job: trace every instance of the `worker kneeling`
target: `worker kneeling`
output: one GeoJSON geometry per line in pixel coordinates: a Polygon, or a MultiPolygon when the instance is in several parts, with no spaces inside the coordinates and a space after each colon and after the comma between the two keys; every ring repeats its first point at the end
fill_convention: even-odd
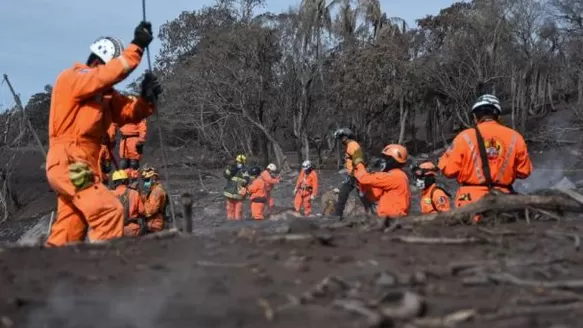
{"type": "Polygon", "coordinates": [[[122,204],[124,209],[124,236],[137,236],[145,234],[147,232],[147,228],[144,216],[144,212],[145,210],[143,201],[138,191],[130,187],[129,186],[129,178],[127,172],[123,170],[118,170],[113,173],[112,180],[115,195],[116,195],[122,204]]]}
{"type": "Polygon", "coordinates": [[[436,183],[436,179],[438,172],[437,167],[432,162],[426,161],[412,168],[413,174],[415,178],[416,185],[421,191],[421,201],[420,208],[422,214],[429,214],[448,211],[451,209],[450,200],[450,194],[441,186],[436,183]]]}
{"type": "Polygon", "coordinates": [[[294,190],[295,197],[294,204],[295,211],[299,213],[301,208],[303,207],[305,216],[311,215],[312,209],[312,202],[315,198],[317,194],[319,185],[318,180],[318,174],[314,171],[310,161],[307,160],[302,163],[302,169],[298,177],[294,190]]]}
{"type": "Polygon", "coordinates": [[[147,232],[157,232],[164,229],[166,220],[166,208],[168,204],[168,198],[167,193],[160,183],[159,180],[159,173],[152,167],[143,168],[142,177],[144,185],[144,213],[146,220],[147,232]]]}
{"type": "Polygon", "coordinates": [[[264,220],[264,215],[265,209],[268,202],[267,194],[268,190],[268,185],[260,175],[260,170],[258,167],[254,167],[249,170],[250,184],[247,188],[247,193],[249,194],[251,205],[251,214],[253,219],[258,220],[264,220]]]}
{"type": "Polygon", "coordinates": [[[379,168],[379,172],[370,173],[366,170],[362,156],[361,154],[351,159],[356,167],[355,177],[362,186],[367,190],[371,189],[375,191],[375,198],[378,198],[378,203],[376,209],[376,213],[379,217],[388,219],[400,217],[408,215],[409,211],[411,196],[408,177],[402,168],[406,164],[408,153],[405,147],[395,144],[391,144],[386,146],[383,150],[378,164],[379,168]]]}

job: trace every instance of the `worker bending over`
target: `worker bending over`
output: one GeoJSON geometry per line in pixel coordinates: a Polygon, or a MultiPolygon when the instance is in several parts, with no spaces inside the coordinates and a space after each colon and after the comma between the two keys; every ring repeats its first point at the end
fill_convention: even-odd
{"type": "Polygon", "coordinates": [[[146,141],[147,127],[146,118],[137,123],[127,123],[120,127],[120,131],[121,137],[119,150],[120,162],[120,167],[128,172],[128,175],[132,181],[136,181],[139,177],[140,160],[142,160],[143,148],[146,141]]]}
{"type": "Polygon", "coordinates": [[[114,193],[120,201],[124,210],[124,236],[137,236],[145,234],[148,229],[144,218],[145,212],[144,204],[139,192],[135,189],[129,186],[129,178],[126,171],[122,170],[118,170],[113,173],[112,178],[114,193]]]}
{"type": "Polygon", "coordinates": [[[102,142],[112,122],[122,125],[131,122],[138,122],[153,113],[153,105],[162,90],[154,75],[148,73],[141,84],[141,96],[136,99],[127,98],[115,90],[113,86],[127,77],[140,63],[144,50],[153,39],[150,22],[141,22],[135,29],[134,38],[126,50],[118,39],[110,37],[100,37],[90,47],[91,53],[85,65],[78,63],[60,73],[54,84],[51,97],[51,105],[48,125],[49,133],[49,145],[46,168],[48,182],[57,195],[57,215],[47,240],[47,246],[59,246],[85,240],[86,234],[91,242],[117,238],[123,236],[123,207],[114,194],[101,183],[99,156],[102,142]]]}
{"type": "Polygon", "coordinates": [[[420,208],[422,214],[429,214],[448,211],[451,209],[450,200],[450,194],[442,187],[436,183],[436,178],[439,171],[435,165],[431,161],[426,161],[416,166],[412,169],[416,184],[416,185],[421,191],[421,199],[420,208]]]}
{"type": "Polygon", "coordinates": [[[300,213],[300,209],[303,207],[305,216],[311,215],[312,209],[312,202],[318,193],[319,182],[318,181],[318,176],[315,170],[314,171],[310,161],[308,159],[302,163],[302,168],[298,177],[294,190],[295,199],[294,200],[294,208],[296,212],[300,213]]]}
{"type": "Polygon", "coordinates": [[[241,154],[236,155],[235,164],[225,170],[224,176],[227,180],[227,183],[224,189],[224,195],[226,198],[226,202],[227,220],[243,220],[243,201],[246,193],[245,188],[249,182],[249,175],[245,166],[246,162],[246,156],[241,154]]]}
{"type": "Polygon", "coordinates": [[[410,206],[411,194],[407,175],[402,168],[406,164],[408,153],[405,147],[395,144],[390,144],[385,147],[382,152],[379,164],[379,172],[370,173],[366,170],[362,156],[357,155],[351,158],[356,166],[355,177],[364,189],[375,188],[375,198],[378,198],[378,204],[376,208],[377,214],[380,218],[392,219],[408,215],[410,206]]]}
{"type": "MultiPolygon", "coordinates": [[[[353,132],[347,128],[342,128],[334,131],[334,137],[340,140],[344,146],[345,150],[345,168],[347,176],[340,187],[340,191],[334,214],[337,218],[342,218],[350,192],[357,187],[361,191],[354,176],[354,171],[355,167],[352,158],[354,157],[359,158],[363,158],[362,150],[358,142],[354,140],[355,137],[353,132]]],[[[365,206],[365,208],[368,208],[368,204],[364,199],[364,194],[359,191],[359,197],[365,206]]]]}
{"type": "MultiPolygon", "coordinates": [[[[499,117],[502,111],[499,99],[492,95],[482,95],[477,100],[471,109],[476,127],[467,129],[457,135],[448,149],[439,160],[438,167],[447,178],[456,178],[460,185],[455,200],[456,207],[461,207],[480,199],[493,189],[506,193],[513,193],[512,185],[516,179],[525,179],[532,173],[532,165],[524,139],[518,132],[499,123],[499,117]]],[[[475,221],[480,219],[476,216],[475,221]]]]}
{"type": "Polygon", "coordinates": [[[143,181],[144,191],[143,200],[144,198],[144,214],[148,233],[154,232],[158,232],[164,229],[166,220],[166,210],[169,201],[167,193],[160,183],[158,171],[151,167],[147,167],[143,169],[141,176],[143,181]]]}
{"type": "Polygon", "coordinates": [[[275,205],[274,199],[271,195],[274,186],[281,181],[277,175],[277,169],[276,164],[270,163],[265,170],[261,173],[261,177],[266,184],[266,189],[267,205],[268,203],[270,213],[272,212],[275,205]]]}
{"type": "Polygon", "coordinates": [[[266,181],[260,175],[261,170],[257,167],[254,167],[249,170],[250,183],[246,190],[249,195],[251,206],[251,215],[254,220],[262,220],[265,218],[264,213],[266,205],[268,201],[267,196],[267,191],[268,185],[266,181]]]}

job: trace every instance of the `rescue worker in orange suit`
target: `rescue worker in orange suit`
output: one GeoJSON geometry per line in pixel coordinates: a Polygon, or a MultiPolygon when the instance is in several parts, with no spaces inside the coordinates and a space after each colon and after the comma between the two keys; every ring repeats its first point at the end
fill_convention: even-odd
{"type": "Polygon", "coordinates": [[[144,203],[144,213],[147,230],[148,233],[154,232],[158,232],[164,229],[166,220],[166,209],[169,200],[167,193],[159,181],[159,174],[153,167],[146,167],[142,172],[141,176],[142,176],[144,191],[143,197],[144,203]]]}
{"type": "Polygon", "coordinates": [[[319,183],[318,180],[318,176],[315,170],[313,170],[312,164],[309,160],[305,160],[302,164],[302,169],[298,177],[294,190],[295,199],[294,200],[294,208],[296,212],[300,213],[300,209],[303,207],[305,217],[311,215],[312,209],[312,202],[318,194],[319,183]]]}
{"type": "Polygon", "coordinates": [[[371,173],[367,172],[362,155],[353,156],[352,161],[356,167],[355,172],[355,177],[365,190],[371,188],[380,189],[380,195],[376,209],[379,217],[388,219],[392,219],[408,215],[411,199],[411,194],[407,174],[402,170],[407,161],[408,153],[405,147],[395,144],[389,144],[383,150],[379,164],[379,172],[371,173]]]}
{"type": "Polygon", "coordinates": [[[126,170],[131,180],[137,180],[139,176],[140,161],[142,157],[144,144],[146,142],[147,126],[146,118],[137,123],[129,123],[120,127],[120,131],[121,137],[119,150],[120,162],[120,168],[126,170]]]}
{"type": "Polygon", "coordinates": [[[141,22],[135,29],[133,42],[124,50],[121,40],[109,37],[98,38],[90,47],[91,53],[86,64],[78,63],[62,72],[57,79],[53,88],[48,126],[49,130],[49,146],[46,169],[48,182],[53,190],[57,192],[57,215],[47,240],[46,246],[60,246],[72,242],[83,241],[87,235],[91,242],[113,239],[123,236],[123,207],[114,194],[101,183],[99,163],[99,155],[101,143],[111,123],[124,124],[130,122],[138,122],[153,113],[153,104],[162,90],[154,75],[148,74],[141,84],[141,97],[137,99],[129,99],[113,89],[114,85],[122,80],[137,67],[141,60],[144,50],[153,39],[150,22],[141,22]]]}
{"type": "Polygon", "coordinates": [[[126,171],[122,170],[118,170],[113,173],[112,178],[114,193],[120,201],[124,209],[124,236],[138,236],[144,234],[146,231],[146,226],[144,217],[145,209],[143,201],[139,192],[135,189],[129,186],[129,177],[126,171]]]}
{"type": "Polygon", "coordinates": [[[246,156],[241,154],[236,155],[235,164],[227,168],[224,173],[224,177],[227,179],[227,183],[224,189],[224,195],[226,198],[226,202],[227,220],[243,220],[243,201],[246,193],[245,188],[249,182],[249,175],[245,166],[246,162],[246,156]]]}
{"type": "MultiPolygon", "coordinates": [[[[499,123],[502,108],[498,99],[492,95],[483,95],[477,99],[472,108],[472,113],[477,127],[464,130],[454,138],[453,142],[439,160],[438,167],[446,177],[456,179],[460,186],[455,197],[455,207],[461,207],[480,199],[493,189],[506,193],[514,193],[512,185],[516,179],[525,179],[532,173],[532,165],[524,138],[518,132],[499,123]]],[[[475,217],[474,221],[479,221],[479,217],[475,217]]]]}
{"type": "Polygon", "coordinates": [[[249,196],[251,205],[251,215],[254,220],[262,220],[265,218],[264,214],[266,205],[268,201],[267,195],[268,183],[260,175],[261,171],[258,167],[254,167],[249,170],[250,183],[246,191],[249,196]]]}
{"type": "Polygon", "coordinates": [[[416,185],[421,191],[421,199],[420,208],[422,214],[429,214],[448,211],[451,209],[450,200],[451,195],[441,186],[436,183],[436,178],[439,171],[437,167],[430,161],[427,161],[413,167],[413,175],[415,179],[416,185]]]}
{"type": "Polygon", "coordinates": [[[115,147],[115,143],[116,127],[115,123],[111,123],[104,138],[103,138],[100,152],[99,159],[102,175],[102,181],[104,185],[109,186],[109,176],[112,169],[112,161],[115,160],[112,156],[113,156],[113,150],[115,147]]]}
{"type": "Polygon", "coordinates": [[[277,168],[276,164],[270,163],[265,170],[261,173],[261,177],[266,184],[266,192],[267,202],[271,214],[275,205],[275,202],[271,195],[271,191],[273,190],[274,185],[278,184],[280,181],[279,177],[276,176],[277,168]]]}
{"type": "Polygon", "coordinates": [[[359,197],[368,211],[370,207],[369,203],[366,199],[354,176],[354,165],[352,159],[353,157],[362,158],[363,156],[361,148],[357,141],[354,140],[354,134],[349,128],[342,128],[334,131],[334,137],[342,142],[345,148],[345,168],[347,176],[340,187],[340,191],[334,214],[335,217],[342,218],[350,192],[357,187],[359,190],[359,197]]]}

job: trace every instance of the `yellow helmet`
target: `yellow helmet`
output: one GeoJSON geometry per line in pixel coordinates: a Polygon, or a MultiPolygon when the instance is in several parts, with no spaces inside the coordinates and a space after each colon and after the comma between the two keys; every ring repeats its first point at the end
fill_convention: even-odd
{"type": "Polygon", "coordinates": [[[243,164],[245,164],[247,159],[245,155],[241,154],[240,154],[236,156],[236,162],[243,164]]]}
{"type": "Polygon", "coordinates": [[[155,176],[158,177],[159,175],[156,170],[152,167],[148,167],[143,169],[141,174],[142,176],[142,178],[147,179],[151,178],[155,176]]]}
{"type": "Polygon", "coordinates": [[[112,181],[127,180],[128,178],[127,172],[124,170],[118,170],[114,172],[112,177],[112,181]]]}

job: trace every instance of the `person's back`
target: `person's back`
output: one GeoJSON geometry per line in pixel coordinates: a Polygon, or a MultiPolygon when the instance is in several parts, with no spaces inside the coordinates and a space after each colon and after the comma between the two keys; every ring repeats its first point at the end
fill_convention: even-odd
{"type": "Polygon", "coordinates": [[[467,129],[458,134],[448,149],[440,159],[438,166],[445,177],[455,178],[460,185],[456,198],[456,206],[459,207],[478,200],[488,193],[491,188],[508,193],[513,191],[512,184],[518,179],[525,179],[532,173],[532,165],[525,141],[520,133],[497,122],[497,118],[501,111],[498,99],[490,95],[486,95],[479,98],[473,109],[479,135],[477,134],[476,128],[467,129]],[[479,134],[483,138],[484,154],[480,151],[479,134]],[[485,170],[490,170],[489,178],[485,170]],[[484,163],[481,157],[485,158],[484,163]]]}
{"type": "Polygon", "coordinates": [[[406,173],[398,167],[387,172],[378,172],[373,174],[377,176],[378,183],[372,186],[383,191],[377,203],[377,216],[386,217],[394,218],[408,215],[411,201],[411,196],[409,184],[409,180],[406,173]]]}
{"type": "Polygon", "coordinates": [[[435,183],[423,190],[422,190],[421,194],[420,207],[422,214],[431,214],[439,212],[445,212],[451,210],[450,200],[450,196],[446,193],[444,189],[435,183]]]}

